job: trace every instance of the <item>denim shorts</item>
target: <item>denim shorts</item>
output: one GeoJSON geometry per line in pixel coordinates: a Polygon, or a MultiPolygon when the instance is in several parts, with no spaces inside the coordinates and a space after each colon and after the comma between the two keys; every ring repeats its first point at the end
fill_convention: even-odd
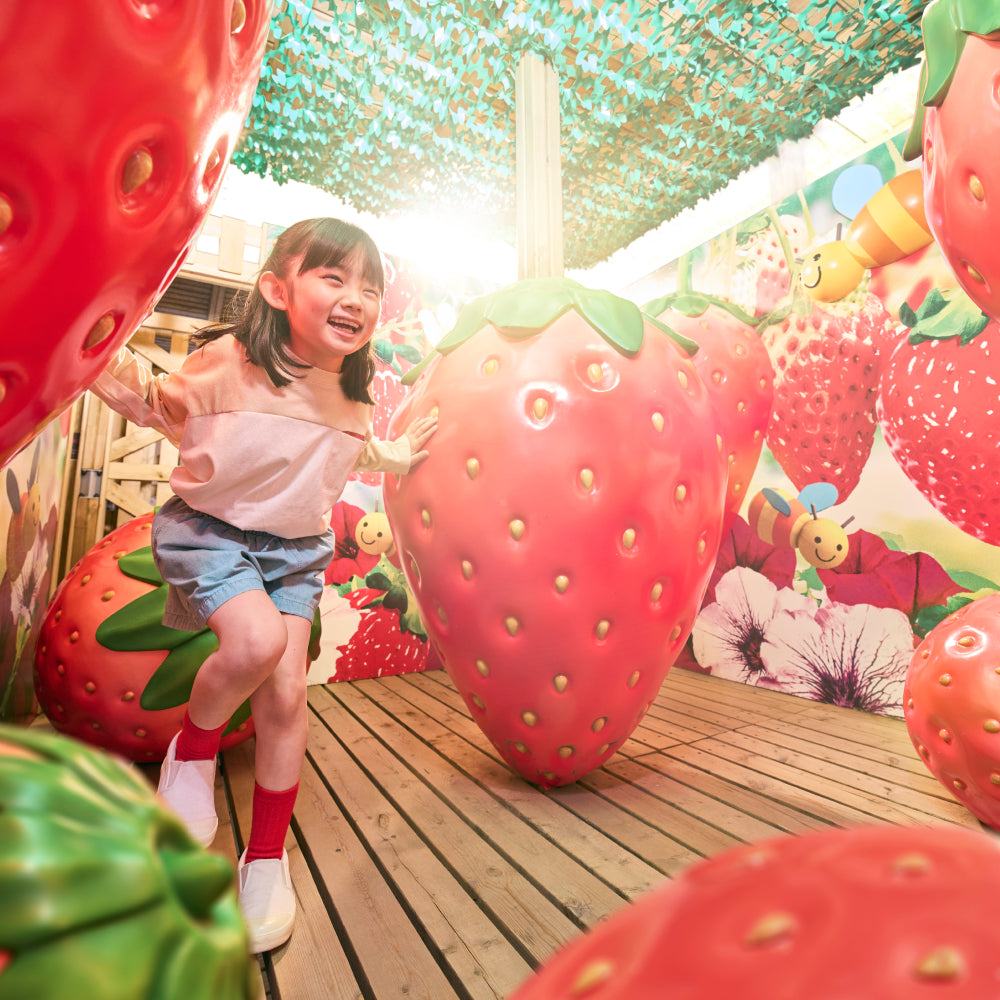
{"type": "Polygon", "coordinates": [[[231,597],[256,589],[266,592],[279,611],[312,620],[322,593],[324,572],[334,553],[333,533],[289,539],[261,531],[246,531],[193,509],[176,496],[169,499],[154,516],[151,541],[154,560],[163,578],[169,585],[163,623],[166,627],[199,632],[213,613],[231,597]]]}

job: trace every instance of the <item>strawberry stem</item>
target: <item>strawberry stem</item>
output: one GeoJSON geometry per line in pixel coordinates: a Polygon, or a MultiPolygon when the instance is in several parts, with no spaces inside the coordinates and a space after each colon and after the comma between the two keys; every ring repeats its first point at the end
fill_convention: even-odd
{"type": "Polygon", "coordinates": [[[786,235],[778,213],[774,207],[769,207],[765,212],[775,231],[785,259],[791,277],[797,266],[791,247],[786,235]]]}

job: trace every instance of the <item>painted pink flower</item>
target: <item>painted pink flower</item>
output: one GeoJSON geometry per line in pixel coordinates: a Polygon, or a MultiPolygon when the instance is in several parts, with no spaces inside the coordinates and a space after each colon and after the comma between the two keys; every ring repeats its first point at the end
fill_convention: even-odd
{"type": "Polygon", "coordinates": [[[829,603],[811,612],[783,611],[772,618],[759,653],[767,676],[775,678],[777,689],[820,702],[882,714],[902,716],[903,686],[913,650],[913,637],[908,618],[899,609],[829,603]]]}
{"type": "Polygon", "coordinates": [[[777,588],[792,587],[796,570],[796,552],[789,548],[777,548],[761,540],[756,533],[742,517],[736,516],[733,520],[732,528],[722,541],[702,606],[715,601],[716,586],[721,578],[732,569],[738,567],[749,568],[770,580],[777,588]]]}
{"type": "Polygon", "coordinates": [[[773,623],[778,614],[795,612],[807,616],[816,612],[815,602],[787,587],[779,588],[762,574],[745,567],[736,567],[721,577],[716,588],[716,601],[703,607],[696,620],[692,634],[693,654],[701,668],[715,675],[745,683],[774,687],[777,681],[761,654],[773,623]]]}
{"type": "Polygon", "coordinates": [[[365,515],[365,510],[340,500],[332,509],[330,526],[336,538],[334,555],[324,574],[325,583],[336,585],[346,583],[356,576],[363,577],[379,562],[379,555],[366,552],[359,547],[355,537],[358,523],[365,515]]]}
{"type": "Polygon", "coordinates": [[[848,605],[871,605],[881,608],[892,608],[902,612],[913,624],[919,611],[925,608],[944,604],[948,598],[964,589],[953,581],[941,565],[925,552],[907,553],[890,549],[882,538],[863,529],[849,535],[849,552],[846,560],[834,569],[816,570],[832,602],[848,605]]]}

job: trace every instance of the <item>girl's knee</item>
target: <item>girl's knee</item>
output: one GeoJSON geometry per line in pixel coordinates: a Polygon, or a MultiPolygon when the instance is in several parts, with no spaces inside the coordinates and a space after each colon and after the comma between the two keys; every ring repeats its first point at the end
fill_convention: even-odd
{"type": "Polygon", "coordinates": [[[238,627],[217,632],[220,648],[229,660],[272,670],[282,658],[287,642],[287,631],[280,616],[268,617],[245,621],[238,627]]]}

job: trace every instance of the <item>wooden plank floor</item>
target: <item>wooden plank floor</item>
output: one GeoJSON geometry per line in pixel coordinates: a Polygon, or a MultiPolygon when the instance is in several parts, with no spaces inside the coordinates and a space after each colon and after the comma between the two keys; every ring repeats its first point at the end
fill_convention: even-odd
{"type": "MultiPolygon", "coordinates": [[[[691,863],[737,844],[782,834],[874,823],[980,825],[943,789],[917,758],[902,722],[829,706],[676,669],[670,674],[653,709],[620,752],[574,786],[543,792],[514,776],[495,754],[442,671],[311,687],[309,748],[287,847],[300,908],[291,942],[261,960],[262,987],[273,1000],[452,1000],[493,1000],[505,997],[560,945],[691,863]]],[[[230,807],[233,857],[248,833],[252,779],[252,741],[224,754],[220,792],[230,807]]],[[[221,829],[216,849],[230,850],[221,829]]]]}

